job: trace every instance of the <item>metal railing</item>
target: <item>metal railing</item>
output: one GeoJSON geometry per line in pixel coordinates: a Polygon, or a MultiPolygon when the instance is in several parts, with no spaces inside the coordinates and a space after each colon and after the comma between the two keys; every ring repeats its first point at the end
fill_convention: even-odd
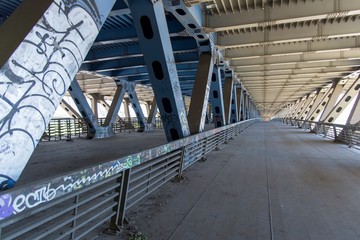
{"type": "Polygon", "coordinates": [[[303,120],[292,119],[286,118],[288,119],[283,119],[283,122],[298,127],[323,136],[324,137],[347,144],[348,146],[360,149],[360,126],[354,125],[346,125],[318,122],[303,120]]]}
{"type": "Polygon", "coordinates": [[[49,179],[44,180],[21,187],[1,192],[0,197],[0,239],[82,239],[97,235],[102,230],[106,228],[117,230],[124,221],[126,211],[148,196],[168,181],[177,177],[181,177],[183,171],[197,161],[203,158],[209,153],[241,132],[259,119],[251,119],[198,134],[138,153],[112,161],[104,163],[49,179]]]}
{"type": "MultiPolygon", "coordinates": [[[[52,119],[50,122],[41,139],[41,141],[49,141],[66,140],[70,140],[74,138],[87,138],[88,128],[83,119],[67,118],[61,119],[52,119]]],[[[140,130],[140,126],[139,122],[137,118],[121,118],[116,121],[112,126],[115,133],[136,131],[140,130]]],[[[160,130],[163,126],[160,118],[156,118],[154,124],[155,128],[160,130]]],[[[103,125],[105,121],[105,118],[99,118],[98,121],[99,126],[103,125]]]]}

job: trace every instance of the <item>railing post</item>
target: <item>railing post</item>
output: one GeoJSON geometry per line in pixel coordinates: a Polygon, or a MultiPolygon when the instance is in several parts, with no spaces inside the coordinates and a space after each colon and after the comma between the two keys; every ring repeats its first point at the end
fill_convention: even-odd
{"type": "Polygon", "coordinates": [[[203,151],[201,161],[204,162],[208,159],[206,159],[206,155],[207,147],[208,139],[206,136],[203,148],[203,151]]]}
{"type": "Polygon", "coordinates": [[[182,148],[180,160],[179,169],[178,175],[176,176],[176,180],[178,180],[179,181],[183,179],[182,175],[183,173],[183,169],[185,158],[185,156],[186,146],[183,146],[182,148]]]}
{"type": "Polygon", "coordinates": [[[117,213],[114,220],[113,218],[109,227],[113,230],[118,230],[119,226],[123,225],[124,224],[126,209],[127,198],[130,180],[131,169],[128,169],[124,171],[122,175],[121,182],[120,192],[117,210],[116,209],[117,213]]]}
{"type": "Polygon", "coordinates": [[[337,135],[336,126],[333,126],[334,138],[334,140],[337,140],[337,135]]]}
{"type": "Polygon", "coordinates": [[[224,133],[225,137],[224,142],[224,144],[228,144],[228,129],[226,129],[224,133]]]}
{"type": "Polygon", "coordinates": [[[216,133],[216,144],[215,151],[219,151],[220,150],[219,145],[220,138],[221,136],[221,132],[217,132],[219,133],[216,133]]]}

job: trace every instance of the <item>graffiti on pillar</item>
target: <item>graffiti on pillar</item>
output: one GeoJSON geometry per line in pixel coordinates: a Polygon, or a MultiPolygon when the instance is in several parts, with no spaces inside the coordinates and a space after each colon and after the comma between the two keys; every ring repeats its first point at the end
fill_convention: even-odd
{"type": "Polygon", "coordinates": [[[99,31],[100,27],[105,19],[99,12],[97,3],[101,0],[55,0],[0,70],[0,182],[1,190],[11,187],[18,178],[20,174],[42,135],[47,125],[69,86],[76,74],[85,56],[89,50],[99,31]]]}

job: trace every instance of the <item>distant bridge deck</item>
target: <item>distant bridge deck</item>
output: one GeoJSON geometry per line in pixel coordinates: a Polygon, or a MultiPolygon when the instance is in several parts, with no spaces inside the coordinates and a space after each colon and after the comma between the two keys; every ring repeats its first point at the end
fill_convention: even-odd
{"type": "MultiPolygon", "coordinates": [[[[211,152],[204,163],[198,162],[184,172],[185,179],[179,183],[169,183],[142,204],[134,207],[126,214],[129,224],[124,226],[123,238],[127,239],[129,233],[141,232],[150,239],[235,239],[302,239],[326,240],[331,239],[360,239],[360,156],[360,152],[299,129],[277,122],[258,122],[225,145],[220,146],[220,151],[211,152]]],[[[78,139],[72,142],[41,143],[24,172],[17,186],[45,178],[51,177],[137,152],[163,144],[167,141],[162,131],[147,133],[138,133],[124,134],[108,139],[90,141],[78,139]]],[[[119,236],[102,234],[97,239],[119,239],[119,236]]]]}
{"type": "MultiPolygon", "coordinates": [[[[129,231],[140,231],[150,239],[179,239],[229,239],[233,240],[246,239],[282,239],[301,240],[360,239],[360,152],[322,138],[287,125],[275,122],[265,122],[254,124],[227,145],[222,145],[221,150],[208,155],[208,160],[204,163],[198,163],[185,172],[185,180],[180,183],[169,183],[155,196],[128,213],[130,224],[129,231]]],[[[102,235],[98,239],[118,239],[120,238],[102,235]]]]}

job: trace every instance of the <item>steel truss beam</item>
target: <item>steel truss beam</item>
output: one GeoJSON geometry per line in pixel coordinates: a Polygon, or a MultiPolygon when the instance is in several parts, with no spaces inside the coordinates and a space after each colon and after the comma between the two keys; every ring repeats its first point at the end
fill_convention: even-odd
{"type": "Polygon", "coordinates": [[[151,82],[162,119],[166,136],[169,141],[176,140],[190,135],[186,114],[186,110],[183,101],[172,48],[171,44],[165,16],[164,7],[162,1],[152,2],[148,0],[131,0],[129,5],[132,15],[142,51],[144,55],[144,59],[148,70],[151,82]]]}
{"type": "Polygon", "coordinates": [[[340,84],[338,81],[334,81],[333,83],[332,92],[329,94],[327,99],[324,99],[322,105],[324,105],[323,112],[321,113],[319,121],[321,122],[325,121],[326,118],[332,109],[335,105],[339,97],[343,90],[344,85],[340,84]],[[325,101],[325,105],[324,103],[325,101]]]}
{"type": "Polygon", "coordinates": [[[223,94],[224,109],[225,115],[225,121],[226,125],[230,124],[231,110],[231,106],[233,90],[233,72],[230,70],[226,70],[225,73],[224,87],[223,94]]]}
{"type": "Polygon", "coordinates": [[[358,92],[357,97],[355,101],[352,109],[347,120],[346,125],[355,125],[359,126],[360,124],[360,92],[358,89],[358,92]]]}
{"type": "Polygon", "coordinates": [[[232,95],[231,104],[230,123],[235,123],[239,121],[239,116],[238,109],[239,107],[237,97],[237,89],[235,84],[233,87],[233,91],[232,95]]]}
{"type": "Polygon", "coordinates": [[[148,116],[147,123],[150,124],[155,127],[154,125],[156,117],[157,109],[157,105],[155,95],[151,103],[151,108],[148,110],[150,110],[148,116]]]}
{"type": "Polygon", "coordinates": [[[319,87],[316,91],[315,95],[313,96],[311,101],[310,103],[299,116],[298,120],[299,119],[302,120],[306,119],[307,116],[311,110],[314,106],[315,102],[317,105],[319,101],[320,103],[321,97],[324,95],[320,93],[321,89],[319,87]]]}
{"type": "Polygon", "coordinates": [[[69,93],[76,105],[79,111],[87,126],[88,131],[87,136],[89,138],[93,138],[96,134],[97,131],[99,127],[98,124],[97,119],[92,109],[86,99],[79,85],[77,80],[75,79],[73,80],[68,90],[69,93]]]}
{"type": "Polygon", "coordinates": [[[223,97],[222,85],[221,74],[221,68],[215,65],[213,67],[213,74],[212,72],[210,91],[209,101],[211,104],[213,116],[215,127],[220,127],[226,125],[225,122],[225,115],[223,97]]]}
{"type": "Polygon", "coordinates": [[[126,88],[125,88],[128,95],[134,111],[138,120],[138,122],[140,126],[139,130],[140,132],[152,130],[152,126],[148,125],[142,110],[141,105],[136,92],[135,89],[135,84],[127,82],[126,85],[127,85],[126,88]]]}
{"type": "Polygon", "coordinates": [[[323,121],[327,123],[333,123],[340,115],[350,103],[352,100],[357,99],[354,101],[358,101],[358,97],[360,90],[360,79],[359,75],[356,75],[356,78],[350,87],[342,97],[336,104],[332,105],[331,109],[324,116],[323,121]]]}
{"type": "Polygon", "coordinates": [[[241,121],[243,120],[243,112],[242,114],[244,106],[243,105],[243,96],[242,89],[241,85],[238,85],[236,89],[237,101],[238,111],[237,115],[238,113],[238,120],[241,121]]]}
{"type": "Polygon", "coordinates": [[[63,99],[62,99],[60,103],[60,106],[73,118],[82,118],[82,116],[67,102],[63,99]]]}
{"type": "Polygon", "coordinates": [[[189,128],[191,134],[196,134],[202,132],[204,129],[206,117],[207,108],[209,99],[209,94],[213,69],[213,60],[212,56],[210,52],[201,53],[199,61],[199,67],[195,77],[195,80],[193,88],[193,92],[197,94],[192,94],[191,99],[188,115],[189,128]]]}
{"type": "Polygon", "coordinates": [[[303,113],[304,113],[311,103],[313,99],[310,95],[311,94],[309,94],[302,107],[299,109],[298,110],[296,114],[295,116],[294,114],[294,119],[300,119],[303,113]]]}
{"type": "Polygon", "coordinates": [[[108,111],[104,124],[104,126],[108,126],[111,127],[115,122],[118,117],[118,114],[122,103],[124,98],[125,93],[125,89],[124,85],[126,84],[125,81],[122,85],[118,85],[114,96],[111,104],[109,108],[108,107],[108,111]]]}

